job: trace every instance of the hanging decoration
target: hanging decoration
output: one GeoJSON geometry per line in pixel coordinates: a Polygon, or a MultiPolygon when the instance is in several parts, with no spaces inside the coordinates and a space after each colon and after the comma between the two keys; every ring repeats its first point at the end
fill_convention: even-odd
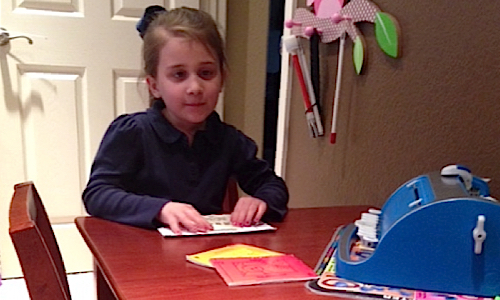
{"type": "Polygon", "coordinates": [[[286,21],[285,26],[291,29],[291,34],[295,37],[299,37],[310,39],[315,33],[319,34],[321,43],[330,43],[340,38],[337,74],[330,140],[332,144],[336,142],[336,122],[339,99],[345,39],[347,35],[353,43],[353,51],[352,55],[355,72],[359,75],[362,72],[365,60],[365,41],[362,35],[356,26],[356,23],[363,22],[369,22],[374,24],[375,30],[375,37],[378,45],[385,54],[391,57],[396,58],[400,56],[399,33],[399,26],[395,18],[389,14],[381,11],[374,3],[368,0],[352,0],[345,4],[343,0],[308,0],[307,5],[312,7],[312,11],[305,8],[298,8],[295,12],[293,19],[286,21]]]}
{"type": "Polygon", "coordinates": [[[291,34],[302,37],[309,38],[314,32],[314,28],[320,35],[322,43],[329,43],[341,38],[343,34],[347,34],[354,44],[353,51],[353,61],[357,73],[360,74],[363,65],[365,44],[364,39],[355,24],[359,22],[367,22],[374,23],[375,29],[375,36],[378,44],[385,54],[394,58],[398,57],[400,53],[399,48],[399,27],[396,19],[389,14],[381,11],[374,3],[368,0],[353,0],[344,5],[342,0],[308,0],[308,5],[314,4],[315,14],[304,8],[297,9],[293,19],[286,22],[286,26],[291,29],[291,34]]]}
{"type": "Polygon", "coordinates": [[[283,39],[283,44],[292,57],[292,62],[301,88],[305,109],[306,120],[308,125],[310,136],[314,138],[319,136],[323,136],[324,132],[315,94],[304,51],[298,38],[294,36],[290,36],[290,37],[283,39]]]}

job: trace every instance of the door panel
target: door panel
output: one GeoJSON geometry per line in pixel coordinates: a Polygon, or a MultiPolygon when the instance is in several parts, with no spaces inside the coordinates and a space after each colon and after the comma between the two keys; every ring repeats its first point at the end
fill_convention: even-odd
{"type": "Polygon", "coordinates": [[[82,111],[82,89],[81,85],[83,69],[78,68],[62,70],[57,68],[48,66],[41,67],[18,65],[20,86],[20,123],[22,127],[22,136],[23,142],[22,149],[26,178],[34,181],[40,193],[47,199],[44,204],[51,217],[56,218],[81,215],[82,211],[81,203],[74,201],[68,201],[68,199],[79,199],[83,178],[78,171],[84,166],[79,157],[82,151],[83,137],[78,129],[83,118],[82,111]]]}
{"type": "Polygon", "coordinates": [[[139,80],[139,72],[132,70],[114,70],[114,81],[115,103],[116,114],[119,115],[124,113],[128,113],[136,111],[141,111],[149,106],[149,96],[147,86],[143,80],[139,80]],[[139,93],[140,98],[136,97],[139,93]]]}
{"type": "Polygon", "coordinates": [[[24,9],[37,10],[49,12],[75,12],[82,8],[79,5],[80,0],[57,0],[53,1],[49,0],[44,1],[38,0],[33,0],[29,1],[25,0],[16,0],[15,3],[16,3],[15,8],[20,9],[24,9]]]}

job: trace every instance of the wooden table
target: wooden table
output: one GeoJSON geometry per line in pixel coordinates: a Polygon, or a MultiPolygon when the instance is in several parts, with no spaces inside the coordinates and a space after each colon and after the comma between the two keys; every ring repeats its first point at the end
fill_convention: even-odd
{"type": "Polygon", "coordinates": [[[228,287],[215,271],[186,261],[185,255],[220,247],[236,243],[244,243],[296,255],[313,269],[337,226],[349,223],[358,218],[363,211],[367,211],[368,206],[347,206],[342,207],[291,209],[284,222],[273,224],[279,228],[276,232],[268,232],[189,237],[164,238],[157,231],[142,229],[116,223],[93,217],[79,217],[75,221],[83,237],[94,256],[98,300],[111,299],[144,300],[167,299],[185,299],[189,300],[204,299],[230,299],[234,300],[273,299],[333,299],[329,296],[317,295],[306,289],[303,282],[278,283],[250,286],[228,287]]]}

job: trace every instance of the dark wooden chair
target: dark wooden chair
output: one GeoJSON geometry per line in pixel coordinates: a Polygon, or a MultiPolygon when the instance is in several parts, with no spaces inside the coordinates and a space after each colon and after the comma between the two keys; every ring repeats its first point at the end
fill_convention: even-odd
{"type": "Polygon", "coordinates": [[[226,189],[226,193],[223,202],[223,213],[231,213],[233,210],[239,198],[237,182],[234,178],[230,178],[227,185],[226,189]]]}
{"type": "Polygon", "coordinates": [[[33,182],[26,182],[15,185],[15,191],[11,203],[9,213],[9,219],[10,225],[9,232],[20,262],[29,293],[32,300],[71,300],[70,292],[64,265],[60,251],[43,204],[33,182]]]}

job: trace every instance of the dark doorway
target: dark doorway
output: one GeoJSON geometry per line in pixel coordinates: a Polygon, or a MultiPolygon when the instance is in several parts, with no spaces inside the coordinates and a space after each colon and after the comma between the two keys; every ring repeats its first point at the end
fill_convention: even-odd
{"type": "Polygon", "coordinates": [[[270,163],[273,168],[275,164],[277,128],[278,104],[280,85],[281,56],[280,51],[281,37],[283,33],[284,19],[284,8],[285,0],[273,0],[269,2],[269,17],[268,40],[267,65],[266,78],[265,106],[264,127],[263,158],[270,163]]]}

